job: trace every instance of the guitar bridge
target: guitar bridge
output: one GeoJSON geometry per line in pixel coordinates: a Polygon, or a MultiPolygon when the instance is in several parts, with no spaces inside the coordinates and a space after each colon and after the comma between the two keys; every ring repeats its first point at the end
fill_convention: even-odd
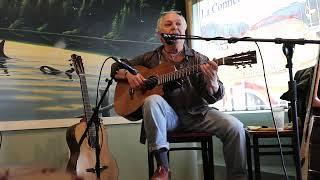
{"type": "Polygon", "coordinates": [[[130,88],[129,89],[129,95],[131,100],[133,100],[134,93],[134,89],[130,88]]]}

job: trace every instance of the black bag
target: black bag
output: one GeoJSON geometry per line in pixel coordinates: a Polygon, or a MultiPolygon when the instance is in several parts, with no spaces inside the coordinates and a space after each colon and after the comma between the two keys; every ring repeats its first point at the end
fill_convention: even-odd
{"type": "MultiPolygon", "coordinates": [[[[314,67],[310,67],[298,71],[295,73],[294,80],[296,80],[297,88],[297,115],[301,120],[302,125],[304,120],[305,119],[309,96],[310,96],[310,91],[312,82],[312,78],[314,69],[314,67]]],[[[291,95],[290,97],[291,90],[289,89],[288,91],[283,94],[280,98],[280,99],[290,101],[291,95]]],[[[289,115],[289,119],[290,123],[292,120],[291,113],[291,109],[289,106],[288,117],[289,115]]]]}

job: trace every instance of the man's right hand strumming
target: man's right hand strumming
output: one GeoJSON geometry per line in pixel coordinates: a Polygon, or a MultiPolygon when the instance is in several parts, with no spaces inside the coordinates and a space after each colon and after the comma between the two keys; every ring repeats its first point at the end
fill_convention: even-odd
{"type": "Polygon", "coordinates": [[[128,83],[130,87],[130,88],[135,89],[137,89],[143,87],[144,82],[146,79],[139,73],[136,75],[131,74],[130,72],[124,69],[121,69],[116,73],[115,78],[118,79],[127,79],[128,83]]]}

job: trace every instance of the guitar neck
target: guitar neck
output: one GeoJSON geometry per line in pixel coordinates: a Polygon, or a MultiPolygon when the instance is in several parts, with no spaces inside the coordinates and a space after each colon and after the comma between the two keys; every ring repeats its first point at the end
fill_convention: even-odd
{"type": "Polygon", "coordinates": [[[316,75],[314,89],[313,96],[312,107],[316,108],[320,108],[320,100],[318,96],[318,89],[320,78],[320,72],[319,61],[317,66],[315,66],[314,71],[317,71],[314,74],[316,75]]]}
{"type": "Polygon", "coordinates": [[[82,97],[83,101],[84,111],[87,122],[87,124],[90,119],[93,113],[92,110],[89,97],[87,84],[85,76],[85,74],[79,74],[79,76],[81,88],[82,97]]]}
{"type": "MultiPolygon", "coordinates": [[[[196,65],[189,66],[185,68],[182,68],[178,70],[168,73],[161,75],[158,78],[158,85],[164,84],[187,76],[200,72],[200,65],[202,64],[194,64],[196,65]]],[[[217,59],[213,60],[217,63],[218,66],[223,65],[225,65],[227,60],[232,60],[232,57],[225,57],[217,59]]]]}

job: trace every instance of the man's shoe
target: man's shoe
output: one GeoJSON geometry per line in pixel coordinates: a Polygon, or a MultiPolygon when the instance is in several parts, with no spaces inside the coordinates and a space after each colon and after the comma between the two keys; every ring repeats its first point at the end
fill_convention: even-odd
{"type": "Polygon", "coordinates": [[[151,180],[169,180],[170,178],[169,179],[170,175],[170,172],[168,168],[163,166],[158,166],[156,170],[151,178],[151,180]]]}

